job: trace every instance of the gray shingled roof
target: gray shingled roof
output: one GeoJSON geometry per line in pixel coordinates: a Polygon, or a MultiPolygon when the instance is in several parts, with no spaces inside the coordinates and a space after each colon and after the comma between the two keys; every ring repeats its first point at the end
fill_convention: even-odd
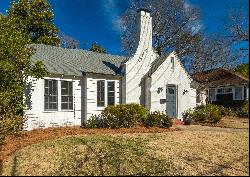
{"type": "Polygon", "coordinates": [[[35,53],[32,55],[31,60],[32,62],[41,61],[43,62],[45,66],[49,73],[56,74],[73,75],[77,76],[81,76],[85,73],[96,73],[101,74],[120,75],[121,68],[120,67],[122,62],[127,59],[125,57],[99,53],[78,49],[66,49],[58,47],[41,44],[33,44],[28,46],[35,49],[35,53]]]}

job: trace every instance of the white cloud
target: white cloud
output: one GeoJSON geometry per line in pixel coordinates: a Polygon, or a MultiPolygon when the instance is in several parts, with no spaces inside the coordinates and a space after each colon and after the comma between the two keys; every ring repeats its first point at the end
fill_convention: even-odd
{"type": "Polygon", "coordinates": [[[102,3],[103,1],[104,14],[106,18],[112,26],[112,29],[119,32],[121,31],[121,22],[119,18],[118,12],[118,8],[115,0],[103,0],[102,3]]]}

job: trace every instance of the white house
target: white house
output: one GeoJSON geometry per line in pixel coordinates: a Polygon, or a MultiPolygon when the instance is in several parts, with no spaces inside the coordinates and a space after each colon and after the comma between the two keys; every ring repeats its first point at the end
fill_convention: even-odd
{"type": "Polygon", "coordinates": [[[28,118],[26,125],[27,130],[40,127],[48,127],[70,125],[80,125],[88,119],[93,114],[98,114],[108,105],[132,103],[137,103],[143,105],[151,111],[159,110],[165,112],[171,117],[182,119],[182,112],[188,109],[196,106],[196,90],[193,85],[193,80],[185,70],[175,53],[173,52],[163,57],[159,57],[154,51],[152,45],[152,18],[147,10],[142,9],[138,11],[138,27],[139,25],[138,47],[134,55],[128,59],[124,57],[98,53],[77,49],[68,49],[40,44],[30,45],[37,51],[31,58],[33,62],[42,60],[50,74],[42,79],[37,80],[33,78],[29,78],[31,85],[27,84],[27,88],[25,93],[26,107],[25,113],[28,118]]]}

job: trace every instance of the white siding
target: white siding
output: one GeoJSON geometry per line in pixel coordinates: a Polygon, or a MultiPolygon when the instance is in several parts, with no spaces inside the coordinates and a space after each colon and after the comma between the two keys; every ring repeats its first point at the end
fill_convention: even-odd
{"type": "MultiPolygon", "coordinates": [[[[25,129],[30,130],[36,128],[41,128],[54,127],[70,125],[81,125],[81,110],[82,112],[81,105],[81,80],[73,79],[67,79],[54,77],[52,78],[45,78],[45,79],[49,79],[58,80],[58,93],[59,91],[58,98],[59,102],[58,103],[58,111],[44,111],[44,79],[42,79],[37,80],[33,78],[30,77],[29,80],[32,84],[31,93],[30,102],[26,107],[25,112],[25,114],[28,118],[25,125],[25,129]],[[60,80],[73,81],[73,102],[74,102],[72,111],[62,111],[60,108],[60,103],[61,105],[60,99],[61,95],[60,94],[60,80]]],[[[28,88],[25,92],[25,94],[29,94],[28,88]]]]}
{"type": "Polygon", "coordinates": [[[92,115],[99,114],[104,110],[107,105],[107,82],[110,81],[115,81],[115,104],[120,104],[120,86],[119,82],[121,82],[117,79],[110,79],[104,78],[88,77],[87,80],[87,118],[88,120],[91,116],[92,115]],[[105,82],[105,107],[98,107],[97,104],[97,81],[100,80],[104,80],[105,82]]]}
{"type": "Polygon", "coordinates": [[[178,118],[182,118],[182,113],[189,108],[192,108],[196,106],[196,89],[190,88],[191,80],[179,61],[176,56],[172,52],[166,59],[152,75],[151,78],[151,86],[150,90],[151,94],[151,107],[150,111],[161,111],[165,112],[166,110],[166,103],[160,104],[160,99],[166,99],[166,86],[169,85],[176,85],[177,89],[177,116],[178,118]],[[171,57],[175,57],[174,64],[175,64],[174,69],[171,69],[172,64],[171,63],[171,57]],[[183,95],[185,89],[186,90],[188,91],[184,94],[183,95]]]}

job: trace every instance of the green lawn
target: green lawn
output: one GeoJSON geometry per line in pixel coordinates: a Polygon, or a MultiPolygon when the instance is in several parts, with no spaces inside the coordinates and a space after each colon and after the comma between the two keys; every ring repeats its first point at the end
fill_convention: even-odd
{"type": "Polygon", "coordinates": [[[180,131],[157,133],[113,134],[115,135],[80,135],[70,136],[59,139],[46,141],[26,147],[18,151],[6,160],[3,165],[3,175],[249,175],[249,139],[248,130],[217,128],[207,128],[203,130],[200,126],[194,126],[191,128],[186,128],[180,131]]]}

